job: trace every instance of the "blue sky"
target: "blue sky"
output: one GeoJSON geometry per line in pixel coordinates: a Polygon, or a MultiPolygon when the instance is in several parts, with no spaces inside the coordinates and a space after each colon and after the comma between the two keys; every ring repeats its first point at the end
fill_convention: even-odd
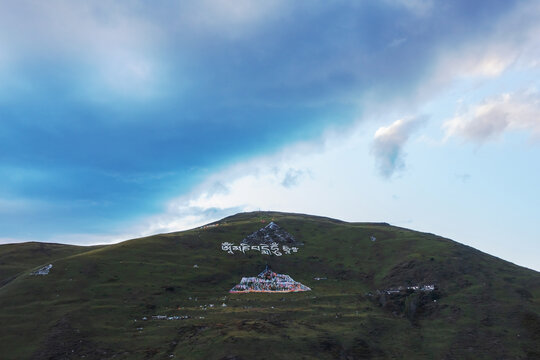
{"type": "Polygon", "coordinates": [[[465,1],[409,0],[359,1],[250,1],[246,0],[73,2],[61,0],[0,2],[0,243],[35,240],[79,244],[108,243],[154,233],[186,229],[238,212],[261,209],[302,212],[356,221],[381,221],[445,236],[516,263],[539,270],[540,230],[536,227],[540,213],[540,59],[540,5],[533,1],[465,1]]]}

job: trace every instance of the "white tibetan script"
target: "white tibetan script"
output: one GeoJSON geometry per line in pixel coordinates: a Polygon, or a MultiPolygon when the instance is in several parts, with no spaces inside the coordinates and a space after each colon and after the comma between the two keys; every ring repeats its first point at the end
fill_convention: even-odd
{"type": "Polygon", "coordinates": [[[225,251],[231,254],[238,252],[246,253],[246,251],[258,251],[264,255],[269,255],[282,256],[283,254],[288,255],[299,252],[297,247],[291,247],[284,245],[280,248],[279,244],[275,242],[270,244],[251,245],[244,243],[237,245],[227,242],[223,242],[221,246],[222,251],[225,251]]]}

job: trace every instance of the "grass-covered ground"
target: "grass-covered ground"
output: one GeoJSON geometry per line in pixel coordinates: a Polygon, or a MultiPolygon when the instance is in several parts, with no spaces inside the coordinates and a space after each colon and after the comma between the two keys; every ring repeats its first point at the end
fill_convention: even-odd
{"type": "Polygon", "coordinates": [[[383,224],[351,223],[306,215],[258,212],[236,215],[220,221],[219,226],[148,237],[96,248],[86,248],[46,244],[51,250],[46,257],[34,256],[36,244],[0,245],[0,279],[12,279],[0,287],[0,359],[171,359],[352,359],[375,358],[476,359],[540,359],[540,274],[443,238],[383,224]],[[221,243],[226,241],[238,244],[247,235],[273,220],[304,244],[298,253],[279,257],[250,252],[231,255],[221,250],[221,243]],[[276,272],[290,274],[296,280],[312,288],[310,292],[278,294],[229,294],[228,290],[240,281],[241,276],[256,276],[269,263],[276,272]],[[380,294],[375,291],[416,284],[437,284],[437,290],[430,293],[413,292],[390,295],[380,294]],[[48,263],[54,264],[50,274],[45,276],[29,276],[31,270],[48,263]],[[190,316],[179,320],[152,320],[153,315],[190,316]]]}
{"type": "Polygon", "coordinates": [[[45,265],[55,260],[91,250],[100,248],[100,246],[87,247],[61,244],[32,242],[2,245],[0,247],[0,287],[8,283],[17,277],[30,269],[39,265],[45,265]]]}

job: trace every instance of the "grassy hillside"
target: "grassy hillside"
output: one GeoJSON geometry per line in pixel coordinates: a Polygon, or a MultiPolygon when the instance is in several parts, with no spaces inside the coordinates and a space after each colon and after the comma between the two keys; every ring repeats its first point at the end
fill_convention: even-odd
{"type": "MultiPolygon", "coordinates": [[[[504,261],[447,239],[384,224],[348,223],[326,218],[294,214],[258,212],[239,214],[222,220],[216,226],[137,239],[76,253],[68,251],[61,256],[40,262],[55,265],[48,276],[30,276],[27,270],[0,289],[0,352],[2,359],[287,359],[381,359],[394,358],[459,359],[540,359],[540,274],[504,261]],[[229,254],[221,249],[221,242],[239,243],[243,238],[273,220],[304,244],[297,253],[278,257],[253,252],[229,254]],[[276,272],[287,274],[311,288],[310,292],[279,294],[229,294],[228,290],[240,281],[241,276],[256,276],[269,263],[276,272]],[[434,284],[438,287],[432,292],[409,291],[387,294],[384,290],[422,284],[434,284]],[[179,316],[171,320],[152,320],[153,315],[179,316]]],[[[9,245],[14,261],[28,257],[24,245],[9,245]]],[[[32,268],[40,264],[28,260],[17,265],[2,257],[2,267],[16,266],[32,268]]],[[[5,246],[0,246],[0,254],[6,253],[5,246]]]]}
{"type": "Polygon", "coordinates": [[[0,245],[0,287],[15,279],[19,275],[37,266],[52,262],[55,260],[101,247],[99,246],[87,247],[61,244],[30,242],[25,243],[0,245]]]}

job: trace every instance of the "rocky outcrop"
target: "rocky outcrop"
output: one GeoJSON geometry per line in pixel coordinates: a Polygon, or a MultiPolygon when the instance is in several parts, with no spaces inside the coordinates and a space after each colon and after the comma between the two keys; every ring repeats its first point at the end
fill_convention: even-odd
{"type": "Polygon", "coordinates": [[[274,222],[270,222],[269,224],[262,228],[256,231],[244,238],[242,242],[250,245],[269,244],[276,243],[280,244],[293,245],[304,245],[297,241],[294,236],[289,233],[282,228],[274,222]]]}

